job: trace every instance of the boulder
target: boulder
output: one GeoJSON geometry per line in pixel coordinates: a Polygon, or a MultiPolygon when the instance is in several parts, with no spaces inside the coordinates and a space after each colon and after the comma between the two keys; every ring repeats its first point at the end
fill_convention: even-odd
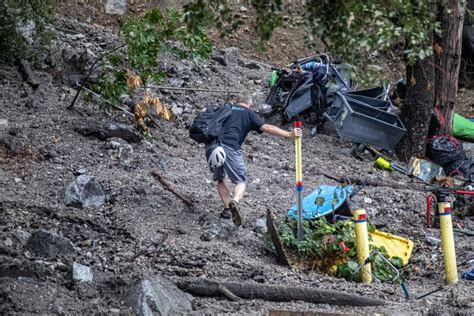
{"type": "Polygon", "coordinates": [[[80,175],[72,182],[67,186],[65,193],[64,201],[66,206],[70,206],[80,208],[99,208],[104,204],[105,200],[105,196],[102,189],[101,185],[96,181],[94,177],[87,175],[80,175]]]}
{"type": "Polygon", "coordinates": [[[71,269],[72,279],[76,282],[92,282],[93,278],[93,275],[90,267],[85,266],[78,263],[74,262],[71,269]]]}
{"type": "Polygon", "coordinates": [[[115,15],[124,15],[126,11],[127,1],[125,0],[107,0],[105,7],[105,12],[106,14],[115,15]]]}
{"type": "Polygon", "coordinates": [[[49,231],[41,229],[33,233],[29,238],[26,244],[26,249],[36,256],[46,259],[50,259],[55,257],[58,255],[67,255],[73,252],[74,248],[70,240],[64,237],[49,231]]]}
{"type": "Polygon", "coordinates": [[[239,61],[241,56],[240,57],[240,52],[238,48],[234,47],[228,47],[230,48],[225,48],[221,50],[221,51],[223,58],[224,63],[222,63],[226,66],[233,64],[238,64],[239,61]]]}
{"type": "Polygon", "coordinates": [[[155,275],[142,280],[135,286],[130,291],[127,295],[126,300],[127,305],[130,306],[135,314],[144,316],[161,315],[161,316],[183,314],[192,310],[191,297],[190,295],[183,292],[173,283],[169,280],[161,276],[155,275]]]}

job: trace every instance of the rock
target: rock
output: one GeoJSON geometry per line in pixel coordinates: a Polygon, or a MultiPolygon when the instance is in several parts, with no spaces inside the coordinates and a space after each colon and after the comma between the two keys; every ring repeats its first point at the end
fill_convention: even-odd
{"type": "Polygon", "coordinates": [[[0,119],[0,133],[6,131],[8,127],[9,123],[7,119],[0,119]]]}
{"type": "Polygon", "coordinates": [[[169,81],[169,85],[173,87],[183,87],[184,83],[184,80],[179,78],[171,78],[169,81]]]}
{"type": "Polygon", "coordinates": [[[92,282],[93,279],[93,275],[91,270],[90,267],[85,266],[78,263],[74,262],[71,269],[72,279],[76,282],[92,282]]]}
{"type": "Polygon", "coordinates": [[[261,219],[257,219],[255,226],[254,231],[260,234],[264,234],[268,231],[267,230],[266,218],[259,218],[261,219]]]}
{"type": "Polygon", "coordinates": [[[133,147],[128,143],[124,140],[120,138],[111,138],[107,140],[106,146],[110,155],[112,159],[119,160],[121,164],[125,165],[129,165],[131,163],[133,156],[133,147]]]}
{"type": "Polygon", "coordinates": [[[26,245],[26,249],[33,254],[38,257],[49,259],[56,257],[58,255],[67,255],[73,252],[74,248],[70,240],[64,237],[49,231],[41,229],[33,233],[28,240],[26,245]]]}
{"type": "Polygon", "coordinates": [[[427,236],[426,239],[427,243],[432,246],[439,246],[441,244],[441,240],[431,236],[427,236]]]}
{"type": "Polygon", "coordinates": [[[0,135],[0,145],[4,145],[10,155],[16,155],[20,154],[22,150],[22,146],[20,141],[19,141],[17,137],[10,135],[6,135],[4,136],[0,135]]]}
{"type": "Polygon", "coordinates": [[[367,204],[372,204],[373,202],[373,200],[372,199],[368,197],[364,197],[364,203],[367,204]]]}
{"type": "Polygon", "coordinates": [[[13,241],[9,238],[8,237],[3,241],[3,245],[7,247],[11,247],[13,245],[13,241]]]}
{"type": "Polygon", "coordinates": [[[221,65],[226,66],[226,62],[224,56],[220,55],[212,55],[212,57],[211,58],[216,61],[220,63],[221,65]]]}
{"type": "Polygon", "coordinates": [[[233,64],[237,64],[239,61],[240,57],[240,53],[238,48],[234,47],[229,47],[231,48],[225,48],[221,50],[222,55],[224,59],[224,64],[222,65],[227,66],[233,64]]]}
{"type": "Polygon", "coordinates": [[[13,233],[13,235],[14,237],[22,247],[26,245],[28,241],[28,240],[31,236],[31,234],[25,231],[18,229],[13,233]]]}
{"type": "Polygon", "coordinates": [[[106,14],[115,15],[124,15],[126,10],[127,2],[126,0],[107,0],[105,7],[105,12],[106,14]]]}
{"type": "Polygon", "coordinates": [[[36,31],[36,25],[34,21],[30,20],[26,20],[19,23],[18,23],[17,27],[17,31],[26,42],[30,45],[34,44],[34,39],[36,31]]]}
{"type": "Polygon", "coordinates": [[[56,264],[56,268],[61,271],[65,272],[69,270],[69,269],[68,265],[65,264],[61,262],[59,262],[56,264]]]}
{"type": "Polygon", "coordinates": [[[224,240],[229,238],[235,230],[235,226],[228,220],[224,220],[219,217],[219,218],[210,214],[204,214],[198,219],[199,224],[201,224],[205,231],[201,236],[201,240],[205,241],[209,241],[216,238],[224,240]]]}
{"type": "Polygon", "coordinates": [[[247,62],[241,59],[238,59],[238,64],[239,66],[247,68],[252,69],[260,70],[262,67],[258,64],[255,62],[247,62]]]}
{"type": "Polygon", "coordinates": [[[270,114],[272,111],[272,106],[268,104],[264,103],[260,103],[262,104],[258,104],[257,109],[259,114],[264,115],[270,114]]]}
{"type": "Polygon", "coordinates": [[[113,137],[117,137],[122,139],[130,143],[137,143],[141,142],[142,138],[136,131],[131,129],[129,126],[122,124],[115,123],[111,123],[105,124],[101,126],[94,122],[87,121],[75,126],[74,130],[80,134],[89,137],[99,138],[97,139],[104,141],[109,138],[113,137]]]}
{"type": "Polygon", "coordinates": [[[173,283],[169,280],[161,276],[157,275],[156,276],[152,276],[141,281],[129,292],[125,301],[127,305],[131,307],[134,313],[145,316],[160,315],[172,315],[183,314],[192,310],[192,305],[191,296],[182,291],[173,283]]]}
{"type": "Polygon", "coordinates": [[[87,173],[87,169],[83,168],[80,168],[74,171],[74,175],[77,176],[82,175],[87,173]]]}
{"type": "Polygon", "coordinates": [[[74,181],[70,183],[66,189],[65,194],[64,200],[66,206],[70,206],[80,208],[99,208],[104,204],[105,200],[105,196],[101,187],[94,177],[87,175],[80,175],[74,181]]]}
{"type": "Polygon", "coordinates": [[[175,103],[174,103],[171,109],[172,112],[178,117],[182,115],[184,110],[183,108],[179,106],[175,103]]]}

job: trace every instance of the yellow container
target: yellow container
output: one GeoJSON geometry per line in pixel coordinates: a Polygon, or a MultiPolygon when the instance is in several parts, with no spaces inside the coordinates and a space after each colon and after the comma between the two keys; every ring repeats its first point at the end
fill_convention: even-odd
{"type": "Polygon", "coordinates": [[[390,171],[394,171],[394,170],[391,165],[389,161],[388,161],[382,157],[379,157],[375,160],[374,165],[378,168],[384,170],[390,171]]]}
{"type": "Polygon", "coordinates": [[[380,231],[376,230],[369,234],[372,240],[369,243],[378,247],[382,246],[386,249],[389,256],[391,257],[396,256],[401,258],[404,265],[408,264],[410,258],[412,254],[414,243],[410,240],[394,235],[380,231]]]}

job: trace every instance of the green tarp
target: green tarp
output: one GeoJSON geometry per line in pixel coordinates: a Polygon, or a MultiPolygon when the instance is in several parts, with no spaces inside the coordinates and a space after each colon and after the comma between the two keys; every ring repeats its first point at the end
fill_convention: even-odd
{"type": "Polygon", "coordinates": [[[459,139],[464,140],[470,142],[474,142],[474,121],[465,118],[456,113],[454,114],[453,123],[453,136],[459,139]]]}

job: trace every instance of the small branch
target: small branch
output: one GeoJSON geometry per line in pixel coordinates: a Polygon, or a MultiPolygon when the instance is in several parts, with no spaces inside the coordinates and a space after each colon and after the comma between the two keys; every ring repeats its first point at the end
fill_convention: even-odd
{"type": "Polygon", "coordinates": [[[194,203],[187,198],[183,196],[183,195],[176,191],[168,184],[164,178],[157,169],[156,169],[152,171],[152,175],[157,178],[160,183],[162,184],[165,189],[171,192],[179,198],[188,206],[194,208],[194,203]]]}

